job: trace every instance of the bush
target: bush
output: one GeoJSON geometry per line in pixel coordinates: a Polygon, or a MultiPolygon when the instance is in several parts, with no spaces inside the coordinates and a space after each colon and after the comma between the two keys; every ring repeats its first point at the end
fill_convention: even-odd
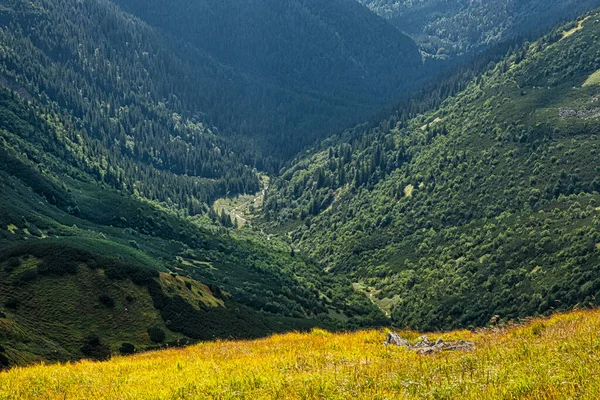
{"type": "Polygon", "coordinates": [[[126,343],[122,343],[122,344],[119,350],[121,354],[128,355],[126,354],[131,354],[135,353],[135,347],[133,344],[124,342],[126,343]]]}
{"type": "Polygon", "coordinates": [[[5,269],[9,273],[13,271],[18,267],[20,266],[21,262],[19,258],[17,257],[12,257],[8,259],[5,269]]]}
{"type": "Polygon", "coordinates": [[[68,255],[63,256],[55,254],[44,257],[44,258],[38,267],[39,274],[51,274],[61,276],[69,274],[76,274],[79,269],[77,262],[69,258],[68,255]]]}
{"type": "Polygon", "coordinates": [[[86,338],[82,347],[81,352],[88,358],[101,361],[110,359],[111,355],[110,348],[106,345],[102,343],[100,338],[96,335],[91,335],[86,338]]]}
{"type": "Polygon", "coordinates": [[[3,369],[10,366],[10,362],[8,358],[5,354],[1,354],[0,352],[0,369],[3,369]]]}
{"type": "Polygon", "coordinates": [[[24,271],[18,275],[13,279],[13,284],[16,285],[25,284],[25,283],[33,281],[37,279],[38,275],[38,274],[37,270],[33,269],[29,269],[29,270],[24,271]]]}
{"type": "Polygon", "coordinates": [[[10,309],[17,309],[20,303],[19,299],[15,297],[12,297],[5,301],[4,306],[10,309]]]}
{"type": "Polygon", "coordinates": [[[2,312],[0,312],[0,319],[5,318],[7,318],[6,314],[2,312]]]}
{"type": "Polygon", "coordinates": [[[114,299],[109,296],[105,294],[104,294],[99,297],[99,299],[100,303],[106,307],[108,308],[112,308],[115,306],[115,302],[114,299]]]}
{"type": "Polygon", "coordinates": [[[159,276],[158,271],[132,266],[122,264],[114,260],[108,260],[108,259],[98,266],[105,270],[105,276],[111,280],[122,280],[129,279],[134,283],[141,286],[146,285],[155,278],[159,276]]]}
{"type": "Polygon", "coordinates": [[[161,329],[157,327],[151,327],[153,328],[149,328],[147,332],[151,340],[152,341],[156,343],[161,343],[165,341],[166,336],[165,332],[161,329]]]}

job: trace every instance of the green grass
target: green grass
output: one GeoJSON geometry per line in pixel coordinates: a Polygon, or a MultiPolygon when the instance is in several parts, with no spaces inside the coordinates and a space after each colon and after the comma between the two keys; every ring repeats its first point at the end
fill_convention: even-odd
{"type": "Polygon", "coordinates": [[[600,85],[600,69],[589,76],[583,85],[584,87],[587,86],[600,85]]]}

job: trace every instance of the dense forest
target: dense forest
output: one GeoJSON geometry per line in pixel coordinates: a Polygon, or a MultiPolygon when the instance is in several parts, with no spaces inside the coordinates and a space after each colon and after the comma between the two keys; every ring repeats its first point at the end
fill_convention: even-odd
{"type": "Polygon", "coordinates": [[[237,74],[246,77],[245,85],[239,88],[243,105],[209,112],[217,126],[228,128],[259,143],[264,150],[262,156],[292,156],[304,147],[352,122],[357,123],[394,101],[420,77],[425,76],[421,55],[413,41],[388,23],[352,0],[319,1],[315,0],[202,0],[198,1],[180,0],[168,2],[161,1],[117,0],[116,4],[188,46],[197,47],[237,74]]]}
{"type": "Polygon", "coordinates": [[[325,143],[320,152],[299,159],[271,185],[265,207],[265,219],[275,231],[288,231],[296,244],[325,263],[326,268],[369,288],[397,325],[428,330],[486,324],[494,315],[512,319],[574,306],[596,304],[600,293],[599,212],[600,168],[596,165],[598,146],[597,101],[600,94],[595,72],[600,68],[599,55],[594,44],[600,28],[596,12],[577,23],[561,27],[537,41],[514,48],[503,59],[488,66],[486,72],[474,78],[458,74],[452,78],[459,88],[463,77],[471,81],[465,89],[423,114],[408,111],[428,108],[435,91],[423,96],[421,108],[417,97],[380,125],[361,125],[325,143]]]}
{"type": "Polygon", "coordinates": [[[354,0],[216,1],[0,0],[0,367],[37,362],[95,358],[219,338],[252,338],[280,332],[318,327],[336,330],[389,325],[428,330],[484,326],[491,320],[511,320],[579,306],[597,305],[600,297],[600,169],[598,165],[600,100],[600,15],[596,10],[527,42],[525,37],[597,3],[564,1],[454,2],[431,0],[364,3],[391,23],[354,0]]]}
{"type": "MultiPolygon", "coordinates": [[[[120,190],[187,209],[190,214],[206,213],[214,198],[261,190],[256,170],[276,174],[289,156],[327,134],[359,121],[390,102],[394,96],[409,89],[409,84],[425,73],[416,43],[353,1],[345,0],[336,4],[264,4],[261,9],[239,2],[239,12],[225,12],[222,2],[206,3],[216,9],[205,15],[199,2],[197,11],[165,4],[150,8],[172,18],[149,19],[156,27],[143,22],[107,1],[5,1],[0,10],[2,45],[0,56],[0,76],[5,85],[28,96],[43,115],[54,111],[64,117],[64,140],[83,169],[120,190]],[[188,18],[200,20],[210,14],[212,23],[173,23],[188,18]],[[238,26],[241,15],[250,26],[238,26]],[[229,53],[217,54],[217,49],[229,49],[229,53]],[[252,60],[262,60],[262,64],[252,64],[252,60]],[[264,37],[278,38],[270,43],[264,37]],[[335,71],[328,77],[323,71],[335,71]]],[[[122,1],[143,15],[147,7],[122,1]]]]}
{"type": "Polygon", "coordinates": [[[2,345],[11,349],[11,363],[21,364],[39,360],[67,361],[85,356],[94,358],[117,351],[124,342],[142,349],[156,346],[137,334],[158,324],[170,339],[184,343],[199,339],[261,336],[274,332],[323,326],[333,329],[385,324],[385,316],[365,297],[354,291],[346,277],[323,273],[317,263],[292,251],[288,243],[251,230],[237,231],[214,224],[207,216],[185,217],[185,211],[115,190],[96,176],[77,167],[77,160],[62,140],[63,118],[60,114],[42,114],[23,96],[12,90],[0,89],[0,227],[0,324],[2,345]],[[100,322],[108,318],[115,322],[107,325],[100,322]]]}
{"type": "Polygon", "coordinates": [[[5,85],[31,100],[40,115],[59,114],[61,121],[48,121],[59,128],[58,140],[69,149],[75,165],[116,188],[154,200],[182,205],[193,214],[204,211],[209,200],[228,193],[253,192],[259,190],[259,182],[251,167],[252,149],[235,151],[202,117],[202,97],[190,104],[184,96],[188,84],[195,81],[209,90],[226,90],[218,75],[221,71],[207,62],[200,65],[182,57],[150,29],[133,21],[114,7],[104,2],[49,1],[45,2],[17,2],[0,10],[3,24],[0,58],[1,78],[5,85]]]}
{"type": "Polygon", "coordinates": [[[358,0],[408,34],[416,40],[423,51],[431,57],[446,59],[478,51],[515,37],[537,35],[557,22],[564,22],[600,4],[599,0],[491,0],[487,1],[459,0],[358,0]]]}

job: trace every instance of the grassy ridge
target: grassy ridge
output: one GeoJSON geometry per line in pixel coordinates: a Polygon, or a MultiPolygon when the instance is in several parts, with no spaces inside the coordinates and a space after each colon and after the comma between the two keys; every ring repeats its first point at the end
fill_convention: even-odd
{"type": "MultiPolygon", "coordinates": [[[[82,362],[73,364],[16,368],[0,375],[0,399],[51,398],[120,398],[124,399],[247,398],[361,398],[368,399],[426,398],[445,399],[520,398],[537,399],[560,398],[595,398],[600,389],[600,379],[596,372],[600,339],[597,334],[600,327],[600,310],[559,314],[547,319],[535,319],[522,326],[487,329],[476,332],[456,331],[443,334],[444,340],[461,338],[474,341],[477,347],[473,352],[444,352],[429,356],[422,356],[403,348],[382,346],[385,331],[368,331],[336,335],[320,330],[305,334],[292,333],[255,341],[203,343],[184,349],[168,350],[127,357],[121,357],[102,363],[82,362]]],[[[419,335],[414,332],[405,332],[404,336],[413,340],[419,335]]]]}

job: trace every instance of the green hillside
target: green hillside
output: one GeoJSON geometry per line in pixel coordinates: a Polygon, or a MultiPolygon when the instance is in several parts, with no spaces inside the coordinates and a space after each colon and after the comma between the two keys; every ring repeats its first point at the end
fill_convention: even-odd
{"type": "Polygon", "coordinates": [[[511,38],[526,36],[537,35],[557,23],[566,21],[600,5],[598,0],[494,0],[488,1],[456,0],[358,0],[408,34],[418,42],[422,50],[431,56],[438,58],[451,58],[475,51],[479,51],[511,38]]]}
{"type": "Polygon", "coordinates": [[[300,0],[139,2],[135,0],[0,1],[0,368],[37,362],[96,358],[220,338],[244,339],[317,327],[339,330],[388,325],[425,331],[482,326],[492,320],[511,320],[560,310],[598,305],[600,294],[600,123],[600,13],[594,10],[530,43],[502,41],[527,32],[527,19],[537,30],[596,2],[539,2],[531,0],[488,4],[500,17],[517,12],[503,24],[483,11],[479,2],[448,4],[429,16],[425,10],[443,2],[413,1],[402,16],[414,22],[412,34],[425,51],[445,59],[487,48],[485,52],[434,77],[436,69],[449,63],[425,62],[412,39],[353,0],[300,0]],[[391,104],[399,100],[396,112],[382,120],[344,128],[391,104]]]}
{"type": "MultiPolygon", "coordinates": [[[[113,189],[80,168],[62,139],[64,122],[59,114],[43,114],[26,97],[3,87],[0,91],[0,210],[0,343],[7,352],[10,365],[27,363],[38,360],[62,361],[84,357],[101,358],[120,351],[124,342],[142,350],[156,346],[149,337],[148,329],[157,328],[166,333],[160,343],[185,343],[199,339],[259,337],[274,332],[306,329],[316,326],[339,328],[375,324],[382,316],[367,299],[354,292],[349,282],[342,277],[323,275],[315,263],[291,252],[287,243],[251,230],[235,231],[214,224],[207,216],[187,217],[184,211],[113,189]]],[[[71,130],[70,135],[77,137],[81,132],[71,130]]]]}
{"type": "Polygon", "coordinates": [[[417,99],[377,126],[362,125],[323,144],[324,150],[300,159],[272,184],[266,200],[265,224],[277,231],[289,232],[297,246],[324,262],[328,271],[346,276],[364,287],[384,310],[390,312],[394,325],[428,330],[483,325],[494,316],[511,319],[579,306],[597,305],[600,286],[600,195],[598,102],[600,86],[591,83],[600,68],[597,37],[600,32],[599,16],[595,11],[580,23],[581,29],[565,34],[573,24],[562,27],[533,43],[527,43],[471,81],[465,90],[443,102],[442,106],[421,114],[417,111],[428,107],[430,97],[425,94],[422,107],[417,99]]]}

